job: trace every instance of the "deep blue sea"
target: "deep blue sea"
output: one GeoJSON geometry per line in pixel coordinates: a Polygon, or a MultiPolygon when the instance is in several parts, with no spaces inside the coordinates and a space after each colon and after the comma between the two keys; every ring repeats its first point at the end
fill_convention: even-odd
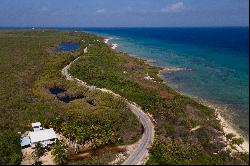
{"type": "Polygon", "coordinates": [[[108,43],[116,43],[119,45],[117,49],[120,51],[126,52],[134,56],[138,56],[147,59],[153,60],[155,65],[170,68],[177,68],[189,69],[176,72],[166,73],[163,74],[169,86],[183,93],[200,100],[205,101],[228,111],[227,113],[230,114],[234,123],[248,134],[249,132],[249,45],[249,27],[220,27],[218,28],[86,28],[82,30],[85,31],[112,38],[108,43]]]}

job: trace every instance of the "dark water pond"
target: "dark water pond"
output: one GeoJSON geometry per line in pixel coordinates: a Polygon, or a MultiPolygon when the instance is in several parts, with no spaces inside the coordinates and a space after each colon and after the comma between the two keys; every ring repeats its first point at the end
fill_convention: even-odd
{"type": "Polygon", "coordinates": [[[59,44],[56,49],[57,52],[59,52],[72,51],[80,48],[80,44],[78,43],[68,42],[64,42],[60,44],[59,44]]]}
{"type": "Polygon", "coordinates": [[[66,95],[63,93],[67,90],[57,87],[53,87],[48,90],[52,93],[50,94],[52,94],[56,96],[59,100],[65,102],[63,103],[68,103],[74,100],[79,99],[81,99],[87,97],[82,94],[73,96],[66,95]]]}
{"type": "Polygon", "coordinates": [[[63,96],[57,95],[57,98],[62,101],[66,103],[68,103],[74,100],[79,99],[85,98],[85,96],[84,95],[70,96],[66,96],[68,95],[63,96]]]}
{"type": "Polygon", "coordinates": [[[58,87],[53,87],[49,89],[52,94],[55,95],[59,95],[57,94],[62,93],[66,91],[66,90],[63,89],[58,87]]]}

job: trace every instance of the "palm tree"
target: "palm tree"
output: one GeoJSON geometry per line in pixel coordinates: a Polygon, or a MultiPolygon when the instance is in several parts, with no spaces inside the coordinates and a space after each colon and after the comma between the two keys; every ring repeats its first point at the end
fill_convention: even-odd
{"type": "Polygon", "coordinates": [[[32,153],[33,157],[34,158],[36,163],[39,162],[40,157],[44,155],[45,151],[45,149],[41,143],[37,143],[35,147],[35,149],[32,153]]]}
{"type": "Polygon", "coordinates": [[[53,147],[52,151],[52,155],[56,156],[55,157],[55,161],[59,164],[64,164],[67,160],[67,153],[66,153],[68,148],[66,144],[64,143],[66,142],[58,141],[57,141],[53,147]]]}

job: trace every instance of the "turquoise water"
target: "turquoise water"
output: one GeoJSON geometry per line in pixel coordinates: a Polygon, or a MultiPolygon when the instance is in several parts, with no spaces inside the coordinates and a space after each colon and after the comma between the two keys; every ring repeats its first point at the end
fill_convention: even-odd
{"type": "Polygon", "coordinates": [[[248,134],[249,130],[249,65],[248,28],[131,28],[97,28],[93,29],[85,29],[85,31],[91,32],[113,38],[108,42],[119,44],[117,50],[148,59],[154,60],[154,65],[170,68],[175,67],[189,69],[176,72],[167,73],[163,73],[163,75],[170,86],[177,90],[200,100],[204,100],[222,108],[226,108],[232,114],[234,123],[248,134]]]}

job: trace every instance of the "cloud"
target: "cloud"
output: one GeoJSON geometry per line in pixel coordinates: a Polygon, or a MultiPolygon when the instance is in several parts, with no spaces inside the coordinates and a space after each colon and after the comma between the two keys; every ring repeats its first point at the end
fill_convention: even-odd
{"type": "Polygon", "coordinates": [[[171,5],[161,9],[161,12],[171,13],[175,13],[180,12],[185,9],[184,3],[182,2],[178,2],[176,3],[175,3],[171,5]]]}
{"type": "Polygon", "coordinates": [[[105,13],[107,11],[104,9],[100,9],[96,10],[96,13],[105,13]]]}

